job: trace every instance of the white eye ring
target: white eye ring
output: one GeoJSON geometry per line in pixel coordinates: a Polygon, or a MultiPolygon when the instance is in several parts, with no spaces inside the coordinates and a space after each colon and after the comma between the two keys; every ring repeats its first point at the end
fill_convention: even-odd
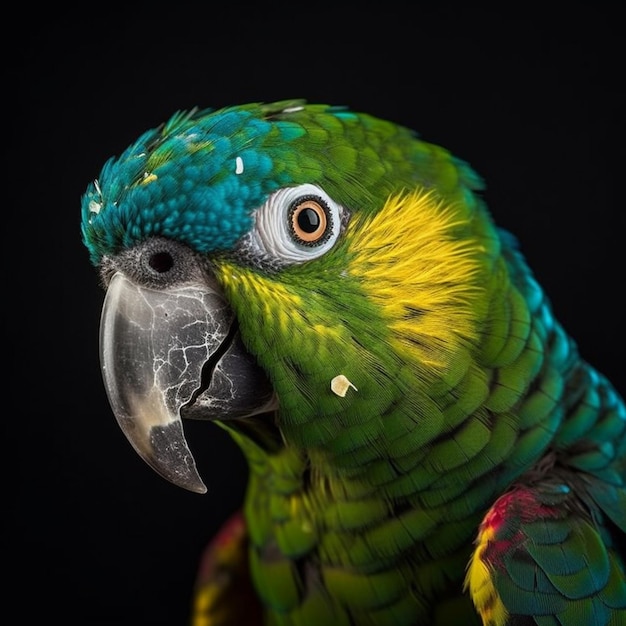
{"type": "Polygon", "coordinates": [[[273,193],[262,206],[254,212],[255,227],[245,239],[243,243],[249,254],[261,262],[283,265],[301,263],[321,256],[334,246],[341,229],[342,219],[345,212],[343,207],[330,198],[320,187],[312,184],[304,184],[294,187],[283,188],[273,193]]]}

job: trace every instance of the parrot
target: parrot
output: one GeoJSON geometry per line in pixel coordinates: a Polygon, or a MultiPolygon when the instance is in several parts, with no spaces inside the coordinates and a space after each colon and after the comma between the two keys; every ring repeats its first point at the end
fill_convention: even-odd
{"type": "Polygon", "coordinates": [[[532,272],[515,234],[497,224],[486,199],[484,178],[465,160],[406,125],[349,107],[299,99],[180,109],[106,162],[81,197],[80,235],[103,294],[99,331],[99,362],[108,404],[125,437],[150,468],[173,485],[201,495],[207,492],[182,427],[189,420],[206,420],[227,432],[244,458],[247,478],[240,508],[228,514],[200,557],[188,613],[193,626],[253,625],[278,626],[448,626],[625,626],[626,618],[626,406],[614,383],[583,358],[576,342],[555,317],[553,304],[532,272]]]}

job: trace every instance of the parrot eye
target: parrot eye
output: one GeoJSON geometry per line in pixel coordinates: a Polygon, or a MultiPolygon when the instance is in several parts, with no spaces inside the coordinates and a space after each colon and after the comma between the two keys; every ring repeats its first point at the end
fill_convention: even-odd
{"type": "Polygon", "coordinates": [[[275,192],[254,212],[255,225],[253,230],[241,240],[240,252],[255,262],[272,267],[301,263],[321,256],[333,247],[347,221],[348,212],[319,187],[310,183],[297,186],[284,188],[275,192]]]}
{"type": "Polygon", "coordinates": [[[332,218],[330,215],[328,207],[324,201],[317,196],[308,196],[295,201],[291,205],[289,213],[290,219],[291,234],[293,239],[305,245],[317,245],[323,242],[325,237],[332,233],[332,218]]]}

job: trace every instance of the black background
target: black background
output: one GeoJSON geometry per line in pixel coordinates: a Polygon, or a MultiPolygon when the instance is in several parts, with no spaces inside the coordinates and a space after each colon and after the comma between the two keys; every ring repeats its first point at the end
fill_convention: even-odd
{"type": "Polygon", "coordinates": [[[4,62],[10,91],[5,101],[4,132],[9,138],[5,217],[5,320],[9,381],[5,386],[5,503],[8,601],[29,624],[44,616],[67,623],[185,625],[199,552],[225,517],[239,505],[245,485],[245,464],[233,443],[215,425],[191,423],[185,429],[209,492],[203,496],[184,492],[161,479],[132,451],[109,410],[100,376],[98,357],[98,323],[103,295],[80,239],[80,197],[108,157],[118,154],[143,131],[168,119],[175,110],[298,97],[365,110],[417,129],[424,139],[443,145],[471,163],[488,181],[486,197],[498,222],[516,233],[537,276],[551,297],[557,315],[578,342],[582,354],[609,376],[622,393],[626,390],[624,312],[624,51],[617,9],[569,4],[566,12],[547,17],[509,4],[501,12],[449,9],[397,8],[386,2],[383,7],[326,8],[309,4],[209,9],[181,6],[111,11],[97,5],[88,17],[65,12],[27,15],[4,27],[17,38],[4,62]]]}

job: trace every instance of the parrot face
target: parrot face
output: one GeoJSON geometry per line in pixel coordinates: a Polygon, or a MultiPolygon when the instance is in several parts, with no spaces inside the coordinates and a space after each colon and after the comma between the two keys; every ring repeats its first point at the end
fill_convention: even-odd
{"type": "MultiPolygon", "coordinates": [[[[258,597],[262,611],[284,624],[416,624],[480,623],[501,626],[548,614],[564,625],[592,610],[605,625],[626,607],[626,580],[620,548],[626,528],[626,406],[607,380],[579,356],[575,344],[560,326],[511,235],[496,227],[481,197],[482,181],[466,163],[401,126],[343,108],[295,100],[179,113],[108,162],[82,198],[82,236],[106,290],[100,328],[100,356],[107,395],[120,427],[143,459],[167,480],[197,493],[206,491],[183,433],[183,418],[212,420],[230,432],[248,460],[251,475],[242,517],[231,520],[209,554],[206,572],[227,571],[258,597]],[[591,551],[598,556],[593,564],[579,557],[591,551]]],[[[239,611],[236,585],[224,590],[219,573],[200,585],[198,623],[214,623],[209,606],[239,611]]]]}
{"type": "Polygon", "coordinates": [[[146,134],[116,161],[109,161],[83,198],[83,237],[107,289],[101,324],[101,362],[109,399],[120,426],[140,455],[166,478],[191,490],[204,491],[181,427],[180,417],[237,421],[238,427],[247,430],[243,418],[264,415],[254,421],[272,439],[315,451],[343,471],[361,465],[362,451],[346,448],[346,443],[365,423],[382,446],[397,445],[404,432],[385,435],[379,413],[407,404],[405,411],[428,411],[429,398],[412,389],[415,374],[432,384],[453,374],[455,354],[475,338],[475,305],[480,301],[481,277],[493,262],[488,223],[476,203],[465,198],[480,181],[461,163],[456,163],[441,149],[417,143],[412,133],[381,121],[335,108],[294,102],[176,115],[166,126],[146,134]]]}

